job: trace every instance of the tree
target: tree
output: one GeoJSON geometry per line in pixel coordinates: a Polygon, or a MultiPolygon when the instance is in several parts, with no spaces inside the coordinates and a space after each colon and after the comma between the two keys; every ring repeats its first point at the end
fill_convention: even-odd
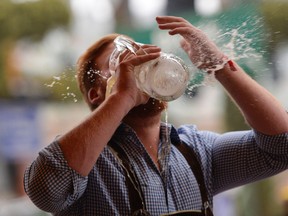
{"type": "MultiPolygon", "coordinates": [[[[270,55],[269,57],[271,60],[273,62],[275,58],[275,54],[277,50],[277,46],[283,42],[287,43],[288,33],[287,22],[288,24],[288,15],[287,11],[288,9],[288,5],[287,1],[264,1],[261,5],[261,10],[265,23],[266,28],[269,35],[269,51],[270,55]]],[[[281,73],[274,64],[272,65],[273,73],[273,78],[277,81],[281,79],[281,73]]]]}
{"type": "Polygon", "coordinates": [[[6,67],[10,52],[13,50],[16,41],[20,39],[27,38],[33,40],[40,40],[51,30],[58,27],[64,27],[68,25],[70,21],[70,11],[66,0],[41,0],[30,2],[16,3],[10,0],[0,0],[0,6],[1,10],[0,19],[1,26],[0,31],[0,97],[9,97],[9,93],[6,86],[7,78],[6,67]]]}

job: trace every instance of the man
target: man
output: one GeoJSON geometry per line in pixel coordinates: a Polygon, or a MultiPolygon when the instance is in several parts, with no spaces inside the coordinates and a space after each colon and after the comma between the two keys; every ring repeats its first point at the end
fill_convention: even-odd
{"type": "Polygon", "coordinates": [[[288,120],[286,111],[273,96],[253,80],[234,62],[228,59],[222,53],[202,32],[181,17],[164,16],[156,18],[160,29],[167,30],[170,35],[180,34],[183,38],[181,44],[194,64],[208,73],[215,73],[215,77],[224,87],[239,107],[252,129],[248,131],[231,132],[223,134],[197,130],[194,125],[184,125],[177,129],[169,124],[168,129],[171,148],[164,160],[159,161],[158,156],[162,154],[164,143],[163,134],[167,133],[166,125],[161,123],[161,113],[167,104],[150,98],[136,87],[133,71],[134,67],[160,56],[160,48],[150,45],[143,45],[135,55],[127,50],[121,55],[116,72],[116,81],[105,99],[107,79],[110,75],[109,68],[109,57],[114,49],[113,41],[118,35],[110,35],[98,41],[84,53],[78,62],[78,79],[81,91],[92,112],[86,119],[71,130],[59,137],[50,145],[41,151],[36,159],[25,172],[25,188],[28,195],[38,207],[55,215],[159,215],[184,210],[197,210],[189,215],[211,215],[212,199],[214,195],[228,189],[274,175],[288,168],[288,120]],[[183,152],[177,148],[179,142],[190,147],[183,152]],[[200,164],[200,171],[193,166],[198,160],[200,164]]]}

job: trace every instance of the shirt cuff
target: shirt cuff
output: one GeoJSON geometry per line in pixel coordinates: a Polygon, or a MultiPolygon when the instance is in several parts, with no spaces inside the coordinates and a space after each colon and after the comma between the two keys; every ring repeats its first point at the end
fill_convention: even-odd
{"type": "Polygon", "coordinates": [[[45,161],[45,165],[50,167],[50,171],[55,169],[55,173],[61,173],[61,176],[65,177],[66,181],[65,179],[61,177],[62,181],[63,180],[67,182],[63,184],[68,186],[70,181],[70,184],[72,179],[73,188],[73,192],[70,195],[70,199],[74,200],[80,197],[84,192],[86,188],[88,180],[88,176],[83,176],[70,167],[65,159],[62,151],[57,140],[51,144],[40,152],[39,154],[43,157],[45,161]]]}
{"type": "Polygon", "coordinates": [[[254,129],[255,138],[261,149],[269,153],[280,155],[287,155],[288,153],[288,132],[276,135],[267,135],[255,130],[254,129]]]}

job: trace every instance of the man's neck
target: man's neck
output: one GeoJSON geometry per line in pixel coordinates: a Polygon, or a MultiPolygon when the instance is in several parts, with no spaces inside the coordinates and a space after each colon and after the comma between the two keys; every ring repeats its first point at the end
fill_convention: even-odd
{"type": "Polygon", "coordinates": [[[158,160],[158,148],[159,142],[160,132],[161,114],[158,115],[146,117],[140,116],[142,117],[130,116],[132,117],[128,116],[122,121],[126,124],[130,126],[134,130],[150,156],[154,162],[157,167],[159,167],[158,160]]]}
{"type": "Polygon", "coordinates": [[[160,128],[161,118],[161,114],[158,115],[145,117],[141,116],[142,117],[132,116],[127,116],[123,119],[123,123],[127,124],[128,125],[135,131],[137,135],[140,139],[143,144],[145,144],[145,141],[151,142],[157,138],[157,144],[159,141],[160,128]]]}

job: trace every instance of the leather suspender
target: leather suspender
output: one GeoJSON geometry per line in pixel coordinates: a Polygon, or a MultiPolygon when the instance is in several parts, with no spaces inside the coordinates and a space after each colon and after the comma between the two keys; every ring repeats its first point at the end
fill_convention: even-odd
{"type": "Polygon", "coordinates": [[[113,155],[120,161],[120,162],[124,170],[125,175],[126,185],[128,189],[130,205],[131,211],[133,216],[136,215],[150,215],[147,211],[147,214],[146,213],[146,208],[145,201],[142,190],[141,189],[140,184],[132,166],[127,155],[123,149],[118,145],[115,143],[108,142],[108,146],[110,147],[117,153],[113,155]]]}
{"type": "MultiPolygon", "coordinates": [[[[109,142],[108,146],[112,148],[116,153],[114,154],[121,164],[125,172],[126,184],[128,190],[131,209],[132,215],[142,215],[142,216],[146,215],[150,215],[146,210],[146,208],[144,196],[140,186],[140,184],[127,155],[121,147],[115,143],[109,142]]],[[[174,145],[182,154],[187,161],[194,175],[199,186],[202,202],[202,215],[209,216],[213,216],[207,195],[207,190],[205,186],[204,176],[197,156],[193,150],[189,148],[187,144],[181,142],[174,145]]]]}
{"type": "Polygon", "coordinates": [[[202,212],[203,210],[206,216],[211,216],[213,215],[209,202],[207,194],[207,190],[205,184],[204,177],[199,161],[196,154],[195,153],[186,143],[181,142],[177,144],[175,144],[175,146],[181,153],[185,158],[189,165],[192,171],[193,172],[199,186],[201,195],[202,203],[202,212]]]}

